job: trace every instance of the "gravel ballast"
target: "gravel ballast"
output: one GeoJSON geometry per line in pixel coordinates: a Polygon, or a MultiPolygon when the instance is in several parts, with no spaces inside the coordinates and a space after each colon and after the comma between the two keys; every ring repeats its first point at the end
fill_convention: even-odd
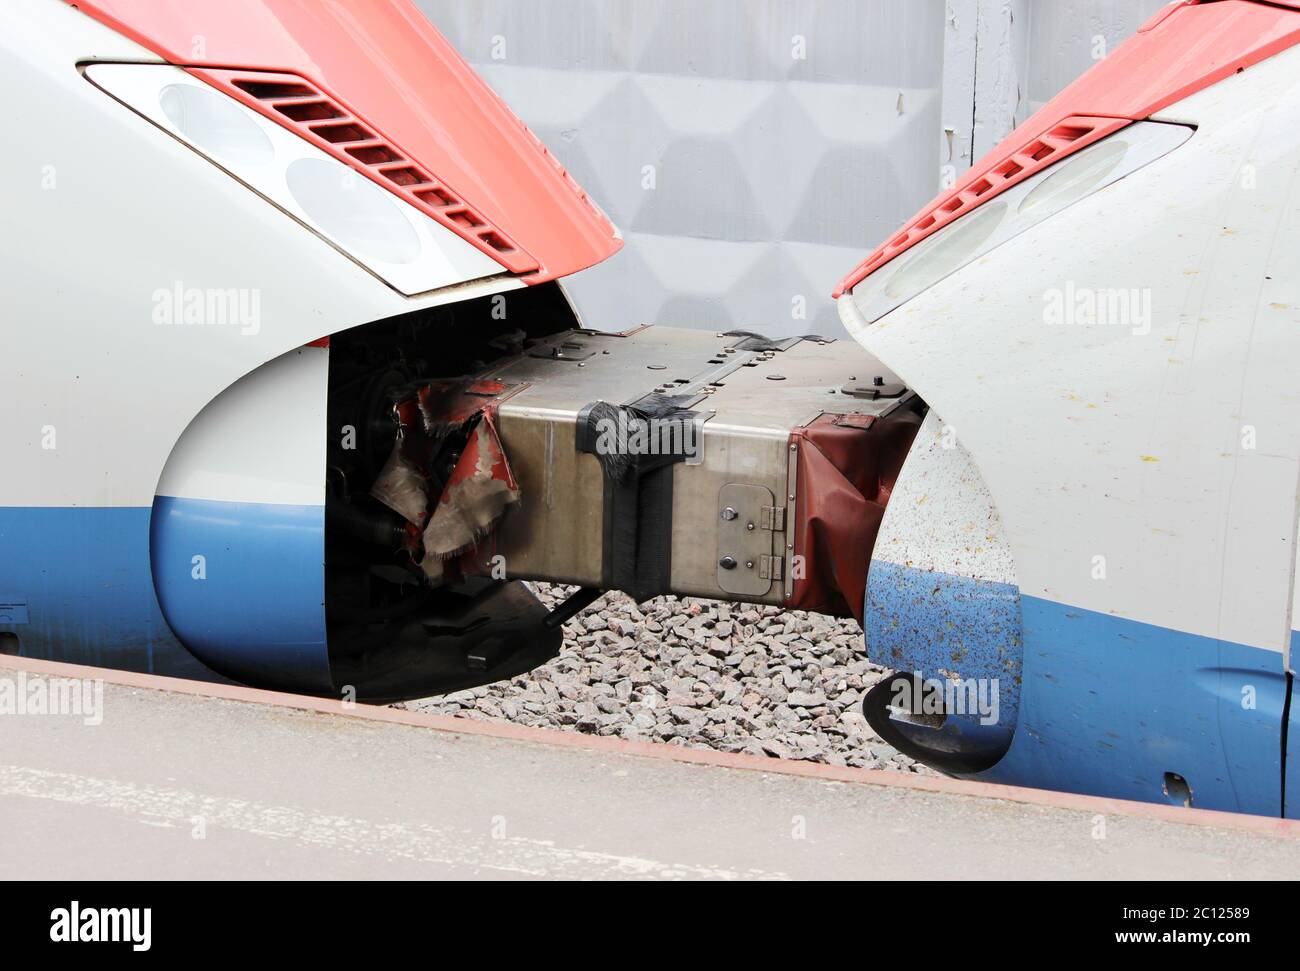
{"type": "MultiPolygon", "coordinates": [[[[860,709],[862,694],[886,673],[863,657],[861,629],[855,621],[766,607],[664,597],[640,606],[621,594],[609,594],[565,625],[563,653],[544,667],[511,681],[406,704],[401,707],[457,717],[500,720],[522,725],[822,763],[933,774],[880,740],[868,726],[860,709]]],[[[548,608],[556,606],[571,592],[564,587],[530,584],[548,608]]]]}

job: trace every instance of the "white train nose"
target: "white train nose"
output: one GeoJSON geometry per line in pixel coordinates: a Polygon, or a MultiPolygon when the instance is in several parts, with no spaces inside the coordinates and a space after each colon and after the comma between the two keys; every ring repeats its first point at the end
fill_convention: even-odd
{"type": "Polygon", "coordinates": [[[201,412],[174,448],[159,485],[151,522],[151,559],[155,589],[166,620],[182,643],[210,668],[238,680],[259,685],[322,692],[332,691],[326,638],[324,578],[325,526],[324,484],[328,349],[311,346],[280,357],[236,383],[201,412]]]}

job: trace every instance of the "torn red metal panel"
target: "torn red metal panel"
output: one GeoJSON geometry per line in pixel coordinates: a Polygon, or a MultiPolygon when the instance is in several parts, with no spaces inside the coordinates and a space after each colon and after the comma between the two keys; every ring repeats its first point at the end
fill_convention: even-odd
{"type": "Polygon", "coordinates": [[[423,417],[425,430],[434,437],[440,437],[465,425],[483,412],[488,405],[507,391],[507,386],[499,380],[481,379],[467,383],[463,381],[435,382],[422,387],[418,394],[419,409],[423,417]]]}
{"type": "Polygon", "coordinates": [[[371,496],[422,530],[429,518],[429,476],[435,449],[434,444],[426,432],[425,419],[417,400],[411,399],[397,404],[394,410],[399,429],[397,440],[388,462],[372,487],[371,496]]]}
{"type": "Polygon", "coordinates": [[[399,446],[393,452],[371,490],[371,496],[419,529],[427,522],[428,516],[427,478],[421,474],[418,467],[405,458],[399,446]]]}
{"type": "Polygon", "coordinates": [[[424,536],[426,557],[445,562],[471,550],[494,531],[508,509],[520,501],[520,492],[503,448],[492,416],[484,412],[477,424],[436,506],[424,536]]]}
{"type": "Polygon", "coordinates": [[[434,382],[423,386],[393,407],[400,432],[391,457],[370,491],[372,496],[411,523],[411,553],[432,583],[442,582],[448,575],[477,572],[477,562],[456,562],[469,553],[481,554],[508,509],[520,502],[520,491],[504,451],[493,414],[494,405],[508,387],[496,380],[434,382]],[[435,470],[439,465],[450,470],[438,475],[435,470]]]}

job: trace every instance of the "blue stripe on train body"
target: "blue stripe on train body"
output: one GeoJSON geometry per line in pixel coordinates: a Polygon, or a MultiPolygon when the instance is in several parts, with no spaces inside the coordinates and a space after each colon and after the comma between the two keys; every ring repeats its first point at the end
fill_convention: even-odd
{"type": "Polygon", "coordinates": [[[196,658],[242,679],[331,691],[324,617],[324,507],[219,502],[159,497],[152,508],[0,508],[0,604],[22,605],[26,623],[0,623],[0,630],[18,635],[23,656],[207,680],[218,678],[196,658]]]}
{"type": "Polygon", "coordinates": [[[186,677],[212,677],[178,642],[158,608],[150,572],[149,508],[52,508],[0,507],[0,603],[23,605],[26,622],[0,625],[0,630],[17,635],[23,656],[186,677]]]}
{"type": "Polygon", "coordinates": [[[992,781],[1040,780],[1034,784],[1099,795],[1151,801],[1164,801],[1166,772],[1186,779],[1195,807],[1273,815],[1281,812],[1281,753],[1283,712],[1288,688],[1280,653],[1071,607],[1026,596],[1022,600],[1025,640],[1021,722],[1007,757],[982,777],[992,781]]]}
{"type": "MultiPolygon", "coordinates": [[[[1285,815],[1289,818],[1300,818],[1300,706],[1293,694],[1291,701],[1287,731],[1285,791],[1285,815]]],[[[1291,637],[1290,655],[1292,665],[1300,653],[1300,631],[1293,631],[1291,637]]],[[[1300,622],[1300,616],[1293,618],[1293,623],[1300,622]]],[[[1290,688],[1294,693],[1294,684],[1290,688]]]]}
{"type": "MultiPolygon", "coordinates": [[[[1023,639],[1017,718],[1009,751],[993,768],[974,776],[982,780],[1147,801],[1166,801],[1166,772],[1186,779],[1196,807],[1271,815],[1281,812],[1281,753],[1283,713],[1288,687],[1279,653],[1120,618],[1019,594],[1019,623],[1007,613],[1011,598],[1007,586],[876,562],[872,564],[867,623],[869,653],[879,664],[895,667],[895,646],[929,678],[940,668],[958,668],[963,675],[1011,666],[1005,647],[1018,629],[1023,639]],[[958,666],[951,662],[954,647],[969,652],[958,666]],[[905,645],[908,631],[924,635],[905,645]],[[915,645],[929,636],[936,646],[915,645]]],[[[1300,796],[1287,802],[1293,814],[1300,809],[1300,796]]],[[[1300,787],[1289,777],[1293,793],[1300,787]]]]}
{"type": "Polygon", "coordinates": [[[930,747],[946,751],[975,748],[1001,752],[1009,745],[1017,721],[1021,677],[1022,633],[1019,589],[1012,584],[983,581],[876,560],[870,566],[864,626],[870,657],[882,665],[946,684],[955,679],[997,686],[996,722],[969,704],[979,699],[975,691],[961,697],[965,712],[959,716],[949,715],[943,729],[926,740],[930,747]]]}
{"type": "MultiPolygon", "coordinates": [[[[1031,598],[1021,597],[1024,651],[1015,735],[1009,753],[980,779],[1160,802],[1167,771],[1186,778],[1198,807],[1277,815],[1281,801],[1281,727],[1287,687],[1280,654],[1031,598]]],[[[308,676],[329,689],[323,603],[323,508],[262,506],[159,498],[154,557],[162,597],[199,650],[238,649],[271,680],[308,676]],[[206,580],[193,579],[195,555],[205,556],[206,580]]],[[[145,508],[0,508],[0,605],[21,606],[0,629],[19,635],[24,656],[187,677],[214,678],[180,644],[160,611],[150,567],[150,510],[145,508]]],[[[928,574],[893,584],[899,590],[943,589],[949,606],[972,596],[959,590],[965,580],[928,574]]],[[[1287,780],[1289,815],[1300,815],[1300,760],[1293,754],[1287,780]]],[[[1006,602],[1007,591],[995,590],[986,603],[1006,602]]],[[[916,602],[899,611],[917,623],[916,602]]]]}
{"type": "Polygon", "coordinates": [[[319,505],[275,505],[159,497],[153,508],[151,549],[155,586],[164,615],[182,642],[208,665],[250,684],[307,691],[332,692],[326,636],[324,574],[324,507],[319,505]]]}

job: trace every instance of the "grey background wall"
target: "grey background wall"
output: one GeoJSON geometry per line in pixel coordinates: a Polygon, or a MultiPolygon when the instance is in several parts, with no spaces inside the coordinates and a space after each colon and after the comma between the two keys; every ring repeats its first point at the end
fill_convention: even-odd
{"type": "Polygon", "coordinates": [[[829,294],[837,281],[924,203],[1038,107],[1139,27],[1163,0],[416,0],[429,18],[520,114],[620,226],[628,242],[621,255],[568,281],[588,326],[616,330],[646,322],[714,330],[744,328],[774,335],[843,334],[829,294]]]}

